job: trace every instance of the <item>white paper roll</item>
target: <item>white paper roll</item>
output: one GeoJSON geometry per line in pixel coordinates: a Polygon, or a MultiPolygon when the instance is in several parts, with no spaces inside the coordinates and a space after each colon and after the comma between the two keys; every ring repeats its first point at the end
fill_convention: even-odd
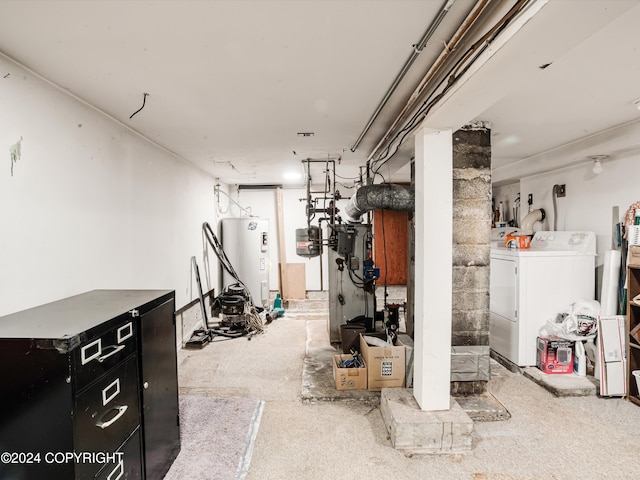
{"type": "Polygon", "coordinates": [[[621,260],[621,253],[616,250],[609,250],[605,252],[601,297],[601,310],[600,314],[603,316],[611,316],[617,314],[618,302],[618,285],[621,260]]]}

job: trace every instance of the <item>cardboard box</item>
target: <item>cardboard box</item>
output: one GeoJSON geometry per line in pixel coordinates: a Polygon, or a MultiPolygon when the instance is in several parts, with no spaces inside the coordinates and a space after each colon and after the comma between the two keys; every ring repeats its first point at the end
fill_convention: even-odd
{"type": "MultiPolygon", "coordinates": [[[[341,360],[352,360],[353,356],[349,354],[333,355],[333,374],[335,385],[337,390],[367,390],[367,371],[366,364],[363,360],[363,367],[355,368],[347,368],[341,367],[341,360]]],[[[358,355],[362,359],[362,355],[358,355]]]]}
{"type": "MultiPolygon", "coordinates": [[[[369,346],[364,339],[362,334],[360,334],[360,350],[367,367],[367,387],[369,391],[379,391],[383,388],[394,387],[404,387],[405,381],[405,347],[399,340],[397,346],[380,347],[374,346],[369,346]]],[[[386,340],[386,334],[377,334],[374,333],[365,335],[386,340]]]]}
{"type": "Polygon", "coordinates": [[[626,317],[622,315],[616,315],[614,316],[599,316],[598,321],[599,355],[600,381],[600,395],[605,396],[624,396],[626,392],[626,317]]]}
{"type": "Polygon", "coordinates": [[[602,373],[601,384],[605,386],[601,391],[601,396],[622,396],[626,395],[626,370],[625,362],[620,361],[618,362],[610,362],[604,363],[603,374],[602,373]]]}
{"type": "Polygon", "coordinates": [[[537,337],[537,345],[536,362],[539,369],[545,373],[550,374],[572,374],[574,369],[573,348],[573,342],[556,336],[537,337]]]}
{"type": "Polygon", "coordinates": [[[640,266],[640,246],[635,245],[631,245],[629,249],[629,253],[628,264],[631,266],[640,266]]]}
{"type": "Polygon", "coordinates": [[[600,343],[604,362],[613,362],[622,361],[626,352],[626,346],[624,342],[625,332],[625,317],[620,314],[615,316],[600,316],[598,319],[598,330],[600,338],[600,343]]]}

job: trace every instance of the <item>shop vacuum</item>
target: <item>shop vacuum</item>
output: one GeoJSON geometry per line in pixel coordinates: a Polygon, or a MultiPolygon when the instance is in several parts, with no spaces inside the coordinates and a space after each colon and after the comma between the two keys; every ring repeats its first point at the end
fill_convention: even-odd
{"type": "Polygon", "coordinates": [[[215,298],[211,305],[212,316],[219,318],[215,326],[210,323],[205,307],[198,267],[194,257],[192,257],[193,268],[195,272],[203,318],[203,328],[195,330],[185,345],[186,348],[202,348],[216,337],[235,338],[254,335],[263,331],[263,314],[267,324],[277,317],[277,312],[264,312],[263,308],[255,306],[249,290],[240,279],[227,257],[218,240],[208,223],[204,222],[203,229],[206,237],[225,270],[235,279],[237,283],[227,286],[221,294],[215,298]]]}

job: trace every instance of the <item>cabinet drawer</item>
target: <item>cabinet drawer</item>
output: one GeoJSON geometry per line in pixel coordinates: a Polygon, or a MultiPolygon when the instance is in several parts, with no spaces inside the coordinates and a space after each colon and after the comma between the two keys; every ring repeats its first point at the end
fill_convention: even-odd
{"type": "Polygon", "coordinates": [[[120,449],[118,453],[122,454],[118,456],[116,461],[106,464],[96,477],[96,480],[136,480],[142,478],[141,442],[140,437],[140,428],[138,428],[120,449]]]}
{"type": "MultiPolygon", "coordinates": [[[[138,369],[137,358],[134,354],[124,363],[102,377],[76,398],[76,415],[74,427],[75,435],[74,447],[76,452],[114,452],[120,447],[139,424],[139,418],[138,369]]],[[[78,472],[82,473],[81,478],[92,477],[102,465],[84,464],[77,464],[78,472]]]]}
{"type": "Polygon", "coordinates": [[[74,350],[74,358],[76,389],[80,390],[86,386],[136,351],[137,341],[137,325],[133,319],[125,318],[124,321],[120,321],[117,325],[106,332],[91,337],[78,348],[74,350]]]}

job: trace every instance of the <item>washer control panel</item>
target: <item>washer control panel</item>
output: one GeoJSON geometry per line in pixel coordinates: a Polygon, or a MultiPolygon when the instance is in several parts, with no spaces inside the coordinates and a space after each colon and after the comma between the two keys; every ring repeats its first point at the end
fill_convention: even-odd
{"type": "Polygon", "coordinates": [[[534,234],[531,243],[531,247],[538,250],[553,251],[572,251],[578,253],[595,253],[595,233],[586,231],[539,231],[534,234]]]}

